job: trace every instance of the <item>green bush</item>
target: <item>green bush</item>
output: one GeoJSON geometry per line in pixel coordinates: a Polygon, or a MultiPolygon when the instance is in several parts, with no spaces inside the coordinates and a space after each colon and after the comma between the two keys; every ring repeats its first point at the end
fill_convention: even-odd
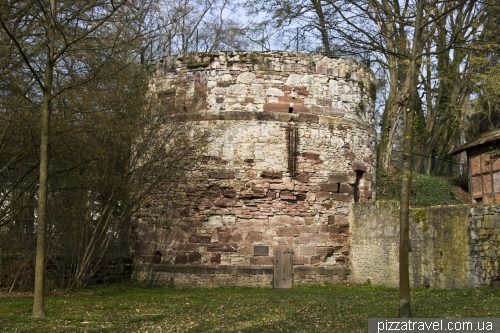
{"type": "MultiPolygon", "coordinates": [[[[447,182],[432,176],[425,175],[413,172],[410,188],[410,205],[415,207],[439,205],[444,204],[457,204],[461,203],[454,197],[450,184],[447,182]]],[[[400,172],[393,172],[391,173],[377,172],[377,199],[382,200],[394,200],[399,201],[401,194],[401,183],[402,177],[400,172]]]]}

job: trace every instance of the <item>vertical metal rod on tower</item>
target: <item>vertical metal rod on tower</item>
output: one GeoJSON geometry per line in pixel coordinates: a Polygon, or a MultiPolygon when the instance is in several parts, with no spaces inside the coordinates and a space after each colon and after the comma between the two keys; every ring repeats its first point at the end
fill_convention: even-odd
{"type": "Polygon", "coordinates": [[[199,40],[198,36],[199,38],[198,33],[198,29],[196,29],[196,52],[198,52],[198,44],[199,40]]]}

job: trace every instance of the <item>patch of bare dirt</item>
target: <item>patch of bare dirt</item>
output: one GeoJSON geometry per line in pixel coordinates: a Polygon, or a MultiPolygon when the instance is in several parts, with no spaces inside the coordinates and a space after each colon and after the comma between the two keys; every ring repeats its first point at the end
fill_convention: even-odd
{"type": "Polygon", "coordinates": [[[443,177],[438,177],[441,179],[450,183],[452,190],[453,193],[455,197],[460,203],[465,204],[473,204],[475,203],[472,199],[468,191],[462,187],[456,179],[443,177]]]}

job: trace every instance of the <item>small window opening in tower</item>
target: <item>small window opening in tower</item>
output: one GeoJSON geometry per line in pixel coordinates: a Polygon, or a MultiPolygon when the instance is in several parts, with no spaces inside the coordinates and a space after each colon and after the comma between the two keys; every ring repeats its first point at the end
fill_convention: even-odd
{"type": "Polygon", "coordinates": [[[289,107],[289,113],[293,113],[293,107],[289,107]]]}
{"type": "Polygon", "coordinates": [[[364,171],[356,171],[356,178],[354,186],[354,202],[359,202],[360,198],[360,182],[363,176],[364,171]]]}
{"type": "Polygon", "coordinates": [[[155,253],[152,261],[154,262],[152,263],[161,263],[161,253],[160,251],[156,251],[156,253],[155,253]]]}

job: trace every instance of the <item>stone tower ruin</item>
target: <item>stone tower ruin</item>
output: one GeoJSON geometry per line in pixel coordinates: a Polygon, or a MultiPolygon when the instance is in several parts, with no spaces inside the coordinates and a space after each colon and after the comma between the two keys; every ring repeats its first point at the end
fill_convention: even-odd
{"type": "Polygon", "coordinates": [[[135,276],[140,282],[167,286],[211,286],[228,285],[251,286],[271,286],[279,268],[290,272],[293,283],[339,283],[349,281],[350,267],[349,221],[353,202],[374,200],[374,186],[376,137],[374,115],[374,86],[372,72],[362,64],[349,60],[318,55],[284,52],[217,52],[165,58],[156,62],[157,67],[150,84],[150,92],[159,96],[177,91],[175,86],[183,81],[186,94],[199,97],[195,122],[201,126],[214,125],[222,129],[207,149],[199,165],[205,176],[193,186],[182,189],[186,204],[180,218],[168,222],[168,227],[156,223],[161,219],[170,219],[154,212],[154,206],[144,206],[134,220],[132,247],[136,254],[135,276]]]}

